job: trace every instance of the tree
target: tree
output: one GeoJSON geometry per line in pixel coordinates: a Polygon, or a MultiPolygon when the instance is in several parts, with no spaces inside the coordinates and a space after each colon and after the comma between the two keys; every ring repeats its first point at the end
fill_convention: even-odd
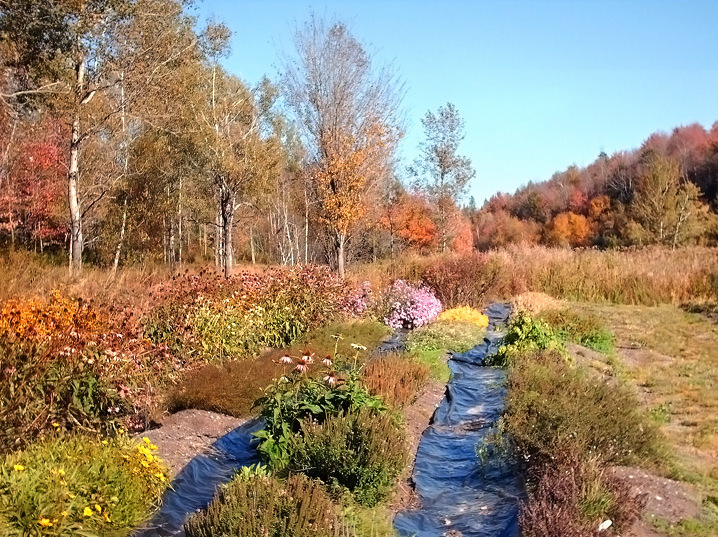
{"type": "Polygon", "coordinates": [[[392,168],[395,145],[399,135],[397,112],[401,96],[401,87],[390,68],[375,70],[372,66],[372,58],[344,24],[337,21],[328,23],[313,16],[295,35],[296,57],[285,60],[283,80],[288,102],[302,131],[306,149],[315,209],[329,239],[330,261],[335,262],[339,275],[344,278],[346,247],[365,211],[368,197],[379,183],[388,177],[392,168]]]}
{"type": "Polygon", "coordinates": [[[640,183],[631,207],[633,222],[630,232],[632,240],[643,243],[654,243],[670,245],[675,248],[694,239],[704,232],[707,225],[707,208],[700,200],[700,191],[695,184],[681,181],[680,164],[674,159],[649,150],[644,156],[641,165],[640,183]]]}
{"type": "Polygon", "coordinates": [[[457,205],[468,184],[475,175],[470,159],[458,153],[459,146],[464,137],[464,122],[453,103],[449,103],[439,108],[436,114],[428,110],[422,121],[425,137],[420,146],[420,155],[409,170],[420,182],[428,192],[438,211],[438,225],[441,235],[440,245],[442,251],[446,250],[449,241],[448,218],[451,207],[457,205]]]}

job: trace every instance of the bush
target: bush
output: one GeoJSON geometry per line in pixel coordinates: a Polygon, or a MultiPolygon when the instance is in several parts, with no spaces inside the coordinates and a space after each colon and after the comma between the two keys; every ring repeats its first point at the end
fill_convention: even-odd
{"type": "Polygon", "coordinates": [[[605,327],[599,318],[594,315],[577,313],[567,309],[557,310],[546,310],[540,314],[539,319],[544,320],[556,330],[562,338],[569,340],[599,352],[606,353],[612,352],[614,348],[614,337],[605,327]]]}
{"type": "Polygon", "coordinates": [[[101,441],[94,437],[76,435],[64,437],[58,436],[38,443],[27,449],[5,457],[0,468],[0,535],[60,535],[85,536],[89,534],[110,535],[127,535],[150,514],[158,504],[167,484],[167,474],[159,459],[153,455],[154,446],[146,442],[132,444],[124,437],[101,441]]]}
{"type": "Polygon", "coordinates": [[[508,366],[523,355],[539,350],[552,350],[564,351],[564,342],[557,332],[545,321],[531,318],[528,314],[520,310],[510,323],[502,344],[495,353],[486,359],[487,365],[500,366],[508,366]]]}
{"type": "Polygon", "coordinates": [[[320,484],[299,474],[291,476],[285,483],[274,477],[254,476],[247,478],[237,477],[219,491],[207,509],[191,517],[185,524],[187,537],[214,537],[225,536],[248,537],[339,537],[341,528],[340,522],[333,503],[320,484]]]}
{"type": "Polygon", "coordinates": [[[166,344],[185,358],[197,355],[209,360],[226,357],[246,357],[257,354],[264,347],[284,347],[347,309],[349,288],[325,267],[308,266],[300,269],[272,269],[259,274],[243,272],[226,279],[216,276],[205,275],[180,278],[160,290],[160,305],[145,317],[145,335],[154,342],[166,344]]]}
{"type": "Polygon", "coordinates": [[[445,256],[438,259],[424,271],[422,279],[426,285],[430,287],[445,306],[456,307],[467,304],[474,307],[483,307],[489,298],[501,295],[503,290],[498,288],[505,275],[501,275],[502,267],[500,263],[483,254],[477,253],[455,256],[445,256]]]}
{"type": "Polygon", "coordinates": [[[288,469],[319,479],[335,490],[347,489],[358,503],[371,507],[386,498],[406,464],[407,452],[405,436],[393,417],[387,414],[379,415],[366,409],[327,417],[321,424],[306,418],[301,425],[301,435],[292,440],[288,469]]]}
{"type": "Polygon", "coordinates": [[[282,470],[288,465],[290,445],[293,437],[300,432],[302,421],[307,418],[321,423],[330,416],[343,412],[357,411],[363,408],[371,409],[376,412],[383,412],[386,408],[381,399],[372,396],[360,382],[358,371],[352,367],[338,372],[330,371],[322,381],[307,376],[302,373],[278,379],[256,403],[266,424],[265,429],[254,434],[259,439],[258,450],[265,461],[272,470],[282,470]]]}
{"type": "Polygon", "coordinates": [[[629,464],[639,461],[644,462],[657,459],[657,432],[642,411],[634,393],[627,387],[607,383],[580,368],[569,365],[561,354],[554,351],[541,351],[523,355],[520,360],[515,360],[509,378],[506,412],[504,418],[507,429],[518,451],[536,461],[550,463],[555,457],[598,458],[602,463],[629,464]]]}
{"type": "Polygon", "coordinates": [[[397,354],[390,354],[375,359],[368,362],[362,371],[362,381],[370,393],[379,397],[392,407],[401,408],[413,402],[420,390],[426,382],[429,376],[429,369],[426,365],[404,356],[397,354]]]}
{"type": "Polygon", "coordinates": [[[422,326],[434,320],[442,310],[441,302],[436,297],[430,289],[414,286],[402,280],[396,280],[387,291],[380,302],[380,314],[386,324],[394,329],[414,329],[422,326]]]}
{"type": "Polygon", "coordinates": [[[607,519],[612,521],[611,530],[615,530],[619,533],[630,529],[633,523],[640,515],[643,501],[632,493],[628,485],[608,473],[594,462],[563,459],[533,470],[533,484],[529,501],[522,504],[519,516],[522,534],[528,537],[554,537],[560,527],[560,535],[568,537],[582,537],[595,534],[600,523],[607,519]]]}

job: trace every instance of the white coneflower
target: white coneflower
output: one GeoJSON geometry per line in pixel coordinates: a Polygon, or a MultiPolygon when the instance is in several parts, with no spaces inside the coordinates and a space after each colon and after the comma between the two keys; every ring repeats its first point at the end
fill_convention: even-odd
{"type": "Polygon", "coordinates": [[[337,380],[335,373],[331,372],[323,378],[324,382],[330,386],[334,386],[336,384],[337,380]]]}
{"type": "Polygon", "coordinates": [[[291,357],[288,353],[286,353],[280,358],[280,362],[284,364],[289,364],[293,363],[293,361],[291,357]]]}
{"type": "Polygon", "coordinates": [[[322,361],[322,362],[325,366],[330,367],[332,366],[333,362],[330,355],[326,355],[326,356],[322,361]]]}
{"type": "Polygon", "coordinates": [[[353,343],[350,346],[356,350],[367,350],[367,347],[364,346],[359,344],[353,343]]]}

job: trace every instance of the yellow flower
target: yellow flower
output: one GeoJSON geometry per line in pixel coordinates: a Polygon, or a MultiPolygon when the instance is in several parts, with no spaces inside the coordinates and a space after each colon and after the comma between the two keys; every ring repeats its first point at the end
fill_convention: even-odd
{"type": "Polygon", "coordinates": [[[61,513],[62,516],[65,517],[69,515],[69,513],[68,512],[63,510],[61,513]]]}
{"type": "Polygon", "coordinates": [[[76,495],[72,493],[68,493],[68,495],[70,499],[74,499],[76,496],[76,495]]]}
{"type": "Polygon", "coordinates": [[[95,504],[95,509],[98,513],[102,511],[101,506],[99,504],[95,504]]]}
{"type": "Polygon", "coordinates": [[[53,422],[51,425],[55,428],[59,428],[60,426],[60,424],[56,422],[53,422]]]}
{"type": "Polygon", "coordinates": [[[90,517],[94,514],[91,508],[89,507],[85,507],[83,513],[84,516],[86,517],[90,517]]]}
{"type": "Polygon", "coordinates": [[[19,464],[15,464],[13,468],[14,468],[15,471],[20,472],[24,470],[25,468],[23,465],[19,464]]]}
{"type": "Polygon", "coordinates": [[[102,514],[106,522],[110,523],[112,521],[106,512],[102,514]]]}
{"type": "Polygon", "coordinates": [[[155,477],[158,477],[163,483],[166,479],[163,473],[161,472],[157,472],[155,475],[155,477]]]}
{"type": "Polygon", "coordinates": [[[39,524],[44,527],[50,527],[54,524],[53,523],[50,519],[46,518],[43,518],[39,520],[38,523],[39,524]]]}

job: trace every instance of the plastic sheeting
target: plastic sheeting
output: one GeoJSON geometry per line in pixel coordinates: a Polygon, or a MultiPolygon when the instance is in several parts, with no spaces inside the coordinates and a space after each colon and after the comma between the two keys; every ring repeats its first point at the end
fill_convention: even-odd
{"type": "Polygon", "coordinates": [[[133,533],[133,537],[160,537],[185,535],[183,524],[189,515],[207,506],[212,499],[219,485],[231,481],[236,469],[259,462],[259,457],[254,446],[250,445],[253,433],[262,428],[263,422],[259,420],[252,420],[235,429],[216,441],[208,452],[197,456],[191,460],[173,481],[171,487],[164,496],[162,506],[142,529],[133,533]]]}
{"type": "Polygon", "coordinates": [[[519,535],[518,518],[518,505],[523,493],[523,484],[516,463],[496,455],[480,465],[475,449],[490,431],[492,426],[501,415],[504,408],[506,371],[483,366],[485,358],[494,352],[502,337],[498,329],[507,322],[511,307],[504,304],[494,304],[485,311],[490,321],[485,341],[463,354],[456,354],[448,361],[452,373],[447,389],[447,395],[435,413],[433,423],[424,433],[419,444],[413,477],[421,505],[419,509],[399,513],[393,522],[400,536],[434,537],[446,535],[460,537],[514,537],[519,535]]]}

